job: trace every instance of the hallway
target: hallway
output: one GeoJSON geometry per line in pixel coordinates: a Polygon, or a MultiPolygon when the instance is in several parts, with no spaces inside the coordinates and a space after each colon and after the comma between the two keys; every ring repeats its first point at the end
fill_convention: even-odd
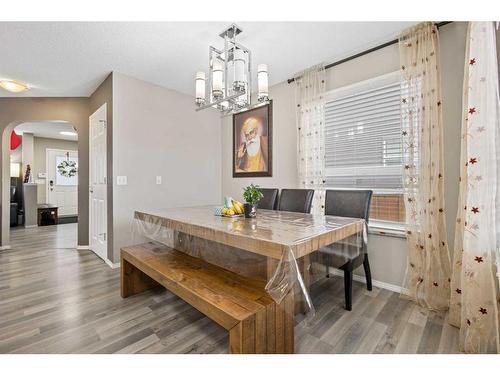
{"type": "Polygon", "coordinates": [[[25,228],[21,226],[17,227],[12,227],[10,233],[12,249],[25,248],[30,248],[35,247],[39,249],[45,249],[49,248],[56,249],[76,249],[77,245],[77,223],[71,223],[67,224],[62,224],[58,225],[29,228],[25,228]]]}

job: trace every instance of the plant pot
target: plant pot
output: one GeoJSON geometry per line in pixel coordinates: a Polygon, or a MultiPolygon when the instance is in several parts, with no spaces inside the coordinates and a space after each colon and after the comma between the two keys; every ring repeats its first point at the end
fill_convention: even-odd
{"type": "Polygon", "coordinates": [[[245,203],[244,206],[244,213],[246,218],[254,218],[256,217],[257,209],[257,204],[253,204],[245,203]]]}

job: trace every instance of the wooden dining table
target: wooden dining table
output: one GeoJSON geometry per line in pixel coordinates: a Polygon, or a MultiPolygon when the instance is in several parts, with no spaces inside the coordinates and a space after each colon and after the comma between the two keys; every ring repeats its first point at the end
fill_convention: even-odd
{"type": "Polygon", "coordinates": [[[309,256],[323,247],[363,232],[365,224],[362,219],[259,209],[255,218],[238,217],[234,218],[215,216],[213,206],[193,207],[134,211],[134,231],[138,234],[163,243],[178,250],[239,274],[268,281],[266,288],[272,298],[279,301],[285,310],[284,326],[283,353],[294,353],[294,318],[297,311],[294,294],[295,287],[300,284],[306,296],[309,283],[306,270],[309,266],[309,256]],[[292,272],[294,268],[302,270],[299,274],[292,272]]]}

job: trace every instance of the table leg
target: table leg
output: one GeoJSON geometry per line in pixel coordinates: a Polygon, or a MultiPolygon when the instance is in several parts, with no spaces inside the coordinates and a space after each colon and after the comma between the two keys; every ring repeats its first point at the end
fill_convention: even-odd
{"type": "MultiPolygon", "coordinates": [[[[311,263],[309,254],[299,259],[298,262],[299,270],[303,280],[304,286],[308,292],[309,292],[312,281],[311,280],[311,263]]],[[[300,290],[296,293],[299,293],[300,298],[297,299],[295,303],[295,314],[303,313],[307,313],[309,308],[305,299],[305,296],[303,295],[303,291],[300,290]]]]}
{"type": "MultiPolygon", "coordinates": [[[[295,312],[295,301],[294,292],[292,289],[282,300],[280,304],[276,303],[270,306],[267,310],[267,353],[281,353],[290,354],[294,353],[294,334],[295,312]]],[[[267,270],[268,280],[272,277],[279,263],[276,259],[268,258],[267,263],[267,270]]]]}

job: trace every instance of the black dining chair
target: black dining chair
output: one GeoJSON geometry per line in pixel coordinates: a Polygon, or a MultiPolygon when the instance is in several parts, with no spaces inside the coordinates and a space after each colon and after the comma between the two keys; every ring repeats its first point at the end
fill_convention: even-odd
{"type": "Polygon", "coordinates": [[[275,210],[277,209],[279,189],[269,188],[262,188],[260,189],[263,194],[263,198],[258,202],[258,208],[262,209],[275,210]]]}
{"type": "Polygon", "coordinates": [[[279,200],[278,210],[283,211],[287,211],[305,213],[310,213],[314,194],[314,189],[282,189],[279,200]]]}
{"type": "MultiPolygon", "coordinates": [[[[372,284],[371,273],[365,241],[362,241],[362,246],[361,251],[357,245],[344,244],[340,245],[333,244],[327,247],[321,248],[319,251],[324,254],[327,259],[326,265],[327,271],[327,277],[329,277],[329,265],[344,271],[344,281],[346,310],[352,311],[352,291],[353,271],[362,264],[365,272],[367,289],[372,291],[372,284]],[[341,251],[338,250],[341,245],[341,251]]],[[[325,201],[325,214],[344,217],[361,218],[365,220],[365,225],[368,224],[371,200],[373,191],[369,190],[326,190],[325,201]]]]}

